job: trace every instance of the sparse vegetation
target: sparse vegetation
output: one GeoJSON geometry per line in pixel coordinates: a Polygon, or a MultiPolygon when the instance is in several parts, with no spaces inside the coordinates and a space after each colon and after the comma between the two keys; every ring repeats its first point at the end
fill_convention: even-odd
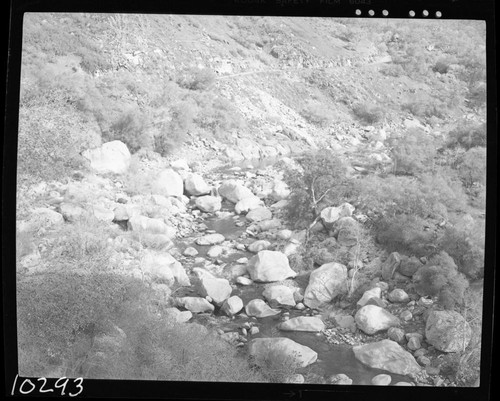
{"type": "MultiPolygon", "coordinates": [[[[293,283],[302,287],[312,269],[333,261],[348,268],[348,280],[342,279],[343,294],[317,316],[335,306],[353,318],[357,300],[383,278],[390,288],[403,288],[412,298],[433,297],[434,308],[459,311],[473,328],[472,342],[460,352],[446,356],[439,377],[449,373],[446,384],[477,385],[480,358],[482,297],[475,282],[485,277],[486,114],[484,23],[477,21],[415,22],[274,17],[27,13],[24,28],[18,140],[18,231],[16,235],[18,336],[20,373],[29,376],[82,376],[86,378],[287,383],[299,371],[309,382],[324,383],[324,377],[299,368],[293,358],[279,351],[270,352],[258,367],[247,357],[245,341],[251,339],[248,327],[263,327],[269,322],[226,319],[211,297],[216,313],[202,313],[181,324],[174,320],[172,306],[184,309],[173,294],[198,292],[196,285],[186,288],[173,276],[175,268],[191,277],[205,253],[195,257],[179,252],[201,232],[219,231],[216,224],[230,209],[224,200],[220,213],[199,212],[188,197],[152,198],[154,177],[164,168],[183,169],[181,159],[206,180],[213,196],[226,177],[239,179],[270,208],[272,220],[252,223],[241,216],[225,220],[242,232],[240,244],[227,235],[222,256],[203,266],[213,274],[226,277],[227,267],[236,267],[225,247],[242,252],[252,237],[271,241],[269,249],[286,252],[291,267],[298,275],[293,283]],[[124,142],[133,155],[127,173],[109,175],[89,171],[81,152],[115,139],[124,142]],[[97,207],[159,219],[177,231],[177,238],[131,229],[126,220],[101,221],[93,217],[97,207]],[[246,171],[216,165],[245,155],[284,159],[271,167],[246,171]],[[320,219],[321,210],[347,202],[355,207],[353,215],[328,224],[320,219]],[[392,251],[415,264],[386,278],[384,262],[392,251]],[[169,252],[179,262],[168,267],[150,257],[169,252]],[[69,204],[84,212],[74,219],[62,211],[69,204]],[[236,340],[230,343],[218,335],[231,326],[236,340]],[[282,178],[292,192],[287,198],[275,186],[282,178]],[[326,42],[311,34],[317,28],[334,38],[326,42]],[[33,217],[35,206],[44,217],[33,217]],[[287,203],[269,207],[280,198],[287,203]]],[[[333,330],[348,341],[356,322],[333,330]]],[[[401,323],[405,329],[420,330],[420,318],[401,323]]],[[[389,306],[400,312],[406,304],[389,306]]],[[[381,305],[389,299],[383,290],[381,305]]]]}

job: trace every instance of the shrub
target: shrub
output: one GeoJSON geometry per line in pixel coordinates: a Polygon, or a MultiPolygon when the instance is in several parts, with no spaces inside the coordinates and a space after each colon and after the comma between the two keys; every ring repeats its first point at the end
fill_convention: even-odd
{"type": "Polygon", "coordinates": [[[136,107],[127,109],[111,126],[109,132],[102,138],[106,141],[119,140],[126,144],[131,153],[135,153],[142,148],[149,148],[152,144],[151,134],[148,130],[148,124],[149,124],[147,116],[136,107]]]}
{"type": "Polygon", "coordinates": [[[447,148],[455,148],[460,147],[468,150],[474,147],[486,147],[487,142],[486,133],[486,124],[484,123],[477,125],[465,122],[459,125],[453,130],[448,133],[448,140],[446,144],[447,148]]]}
{"type": "Polygon", "coordinates": [[[280,349],[273,349],[259,362],[259,372],[271,383],[286,383],[289,378],[295,374],[300,367],[296,357],[285,353],[280,349]]]}
{"type": "Polygon", "coordinates": [[[216,78],[216,74],[212,70],[208,68],[198,69],[200,68],[189,68],[182,71],[176,81],[179,86],[186,89],[192,90],[203,91],[208,89],[214,83],[216,78]]]}
{"type": "Polygon", "coordinates": [[[450,65],[456,63],[457,60],[446,57],[445,58],[441,58],[437,60],[432,68],[433,71],[441,74],[445,74],[449,71],[450,65]]]}
{"type": "Polygon", "coordinates": [[[372,125],[382,120],[384,113],[382,108],[374,105],[362,104],[356,104],[352,110],[354,114],[363,124],[368,125],[372,125]]]}
{"type": "Polygon", "coordinates": [[[82,375],[84,362],[90,354],[93,340],[97,334],[105,330],[122,308],[131,300],[138,300],[133,290],[134,286],[140,286],[137,281],[107,272],[78,273],[74,271],[68,270],[20,278],[17,285],[18,345],[21,355],[19,368],[23,375],[43,376],[46,372],[40,370],[63,365],[66,369],[65,375],[82,375]]]}
{"type": "Polygon", "coordinates": [[[173,105],[169,111],[169,120],[167,116],[165,116],[156,123],[156,132],[154,136],[154,150],[161,155],[165,156],[171,153],[176,149],[181,146],[183,142],[187,139],[187,135],[189,131],[193,126],[194,122],[195,111],[193,111],[192,103],[186,101],[182,101],[173,105]]]}
{"type": "Polygon", "coordinates": [[[199,127],[213,134],[221,136],[220,140],[227,141],[227,132],[234,129],[243,128],[245,125],[244,121],[240,113],[227,99],[217,96],[212,96],[209,94],[203,94],[195,98],[199,110],[194,119],[195,124],[199,127]]]}
{"type": "Polygon", "coordinates": [[[411,129],[399,137],[391,138],[390,143],[392,156],[394,163],[394,174],[414,175],[430,169],[431,162],[436,152],[436,148],[433,138],[428,135],[424,132],[418,129],[411,129]]]}
{"type": "Polygon", "coordinates": [[[425,266],[421,267],[413,277],[416,291],[420,295],[438,296],[438,301],[447,309],[452,309],[457,305],[461,305],[464,300],[465,291],[469,285],[468,281],[462,274],[458,272],[457,267],[453,259],[445,252],[441,252],[433,256],[425,266]]]}
{"type": "Polygon", "coordinates": [[[454,167],[460,177],[466,188],[470,189],[475,183],[484,184],[486,183],[486,149],[482,147],[475,147],[469,149],[469,150],[457,158],[456,162],[454,163],[454,167]]]}
{"type": "Polygon", "coordinates": [[[20,108],[19,123],[18,148],[18,174],[32,180],[51,180],[56,179],[60,180],[72,174],[74,170],[84,169],[85,163],[80,154],[83,150],[100,145],[101,139],[98,133],[92,129],[92,125],[70,105],[58,106],[58,112],[54,114],[51,104],[26,108],[20,108]]]}
{"type": "Polygon", "coordinates": [[[55,269],[76,269],[80,271],[103,271],[107,269],[111,252],[107,241],[110,236],[110,229],[106,224],[101,222],[94,217],[92,216],[82,218],[71,224],[65,224],[62,229],[55,233],[49,249],[50,255],[50,265],[55,269]]]}
{"type": "Polygon", "coordinates": [[[460,271],[472,279],[479,278],[484,275],[484,240],[485,236],[484,225],[476,223],[470,228],[461,229],[453,227],[447,228],[444,233],[439,242],[439,246],[450,255],[451,255],[457,264],[460,271]]]}
{"type": "Polygon", "coordinates": [[[426,256],[434,254],[437,250],[434,235],[428,231],[424,231],[425,221],[417,216],[405,215],[399,215],[391,218],[383,218],[376,223],[375,229],[377,242],[385,248],[388,252],[392,252],[396,251],[407,255],[426,256]]]}
{"type": "Polygon", "coordinates": [[[400,64],[388,64],[381,67],[380,72],[384,75],[392,77],[400,77],[404,75],[405,75],[405,71],[400,64]]]}
{"type": "Polygon", "coordinates": [[[469,324],[472,330],[471,340],[465,350],[459,354],[459,358],[457,362],[456,378],[461,385],[466,386],[478,386],[480,377],[481,359],[482,316],[483,314],[483,292],[469,287],[465,292],[463,305],[460,312],[465,319],[469,324]]]}
{"type": "Polygon", "coordinates": [[[446,105],[434,98],[428,99],[420,99],[411,101],[404,104],[401,107],[402,111],[407,110],[416,117],[430,119],[434,117],[441,119],[445,118],[446,105]]]}
{"type": "Polygon", "coordinates": [[[314,103],[310,103],[302,109],[300,113],[302,117],[310,123],[319,127],[324,128],[331,124],[331,118],[329,110],[324,106],[320,104],[314,103]]]}

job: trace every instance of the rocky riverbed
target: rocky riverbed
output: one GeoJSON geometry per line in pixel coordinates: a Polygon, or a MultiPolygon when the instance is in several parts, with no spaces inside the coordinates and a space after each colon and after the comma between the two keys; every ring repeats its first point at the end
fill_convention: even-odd
{"type": "MultiPolygon", "coordinates": [[[[432,299],[418,297],[407,284],[423,262],[404,258],[396,253],[365,261],[364,268],[376,269],[375,277],[359,299],[352,300],[345,297],[354,266],[328,261],[312,271],[290,266],[290,260],[305,240],[305,231],[292,231],[283,218],[283,210],[290,192],[273,164],[262,162],[258,168],[248,165],[218,167],[209,171],[193,170],[185,160],[142,159],[136,167],[135,177],[116,170],[117,166],[128,166],[130,158],[120,142],[116,141],[105,148],[87,155],[94,173],[78,176],[66,183],[41,183],[29,193],[38,206],[18,222],[18,230],[23,231],[36,224],[46,231],[72,223],[88,213],[116,228],[117,234],[108,241],[113,250],[112,264],[117,274],[137,276],[150,283],[156,294],[156,302],[172,317],[185,325],[197,322],[214,331],[243,353],[253,356],[257,362],[277,350],[295,359],[299,366],[296,374],[288,379],[293,382],[345,384],[410,385],[454,385],[440,370],[441,356],[461,349],[470,337],[470,328],[459,314],[437,309],[432,299]],[[148,180],[145,193],[132,189],[130,179],[148,180]]],[[[333,230],[341,222],[364,224],[351,204],[331,206],[323,218],[323,225],[333,230]]],[[[25,274],[39,274],[51,269],[43,263],[44,245],[24,258],[17,268],[25,274]]],[[[346,247],[353,246],[349,233],[342,235],[343,225],[332,240],[346,247]]]]}

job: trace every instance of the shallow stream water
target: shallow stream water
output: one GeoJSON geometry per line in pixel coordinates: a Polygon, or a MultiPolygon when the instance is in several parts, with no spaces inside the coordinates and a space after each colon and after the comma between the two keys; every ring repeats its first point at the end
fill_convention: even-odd
{"type": "MultiPolygon", "coordinates": [[[[304,372],[311,371],[322,377],[327,377],[341,373],[345,374],[352,379],[354,385],[370,385],[373,377],[382,373],[389,374],[389,372],[367,367],[356,359],[350,345],[336,345],[328,343],[324,335],[320,333],[294,332],[279,331],[278,326],[282,320],[282,314],[267,318],[251,319],[238,315],[223,326],[225,330],[237,331],[245,322],[253,321],[259,329],[259,333],[251,338],[286,337],[291,339],[314,350],[318,355],[318,361],[303,370],[304,372]]],[[[208,229],[224,235],[229,240],[237,240],[242,243],[240,236],[246,229],[245,225],[239,227],[234,223],[245,220],[244,216],[235,218],[231,216],[223,218],[212,217],[204,221],[208,229]]],[[[264,168],[277,162],[280,158],[269,158],[260,160],[246,160],[238,164],[222,168],[219,172],[228,175],[235,174],[231,167],[238,167],[238,171],[245,170],[264,168]]],[[[264,299],[262,293],[265,288],[265,284],[255,283],[249,286],[238,286],[231,295],[236,295],[240,297],[245,305],[250,301],[257,298],[264,299]]],[[[242,257],[250,258],[253,254],[246,251],[238,251],[226,256],[220,256],[220,260],[229,266],[242,257]]],[[[193,239],[185,238],[183,242],[184,246],[194,246],[198,251],[200,256],[205,257],[209,246],[197,246],[193,239]]],[[[288,310],[290,318],[305,315],[304,311],[300,311],[290,308],[283,308],[283,312],[288,310]]],[[[391,385],[400,381],[411,382],[409,378],[391,373],[392,380],[391,385]]],[[[308,275],[295,278],[296,283],[303,288],[307,287],[308,275]]],[[[222,210],[229,211],[234,210],[234,205],[224,201],[222,210]]],[[[215,316],[220,315],[221,311],[215,310],[215,316]]],[[[194,320],[204,320],[201,316],[194,320]]]]}

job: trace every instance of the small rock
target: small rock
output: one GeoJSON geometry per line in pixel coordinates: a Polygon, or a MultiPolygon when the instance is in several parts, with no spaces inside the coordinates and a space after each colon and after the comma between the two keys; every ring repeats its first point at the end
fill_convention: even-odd
{"type": "Polygon", "coordinates": [[[392,380],[391,376],[387,374],[379,374],[372,378],[371,383],[374,385],[381,385],[386,386],[390,384],[392,380]]]}
{"type": "Polygon", "coordinates": [[[395,289],[388,294],[388,299],[390,302],[397,303],[402,303],[407,302],[409,301],[409,297],[408,295],[404,290],[400,289],[395,289]]]}
{"type": "Polygon", "coordinates": [[[331,376],[328,380],[328,381],[330,384],[342,385],[352,385],[353,381],[353,380],[346,375],[341,373],[331,376]]]}
{"type": "Polygon", "coordinates": [[[194,256],[198,255],[198,251],[193,247],[189,247],[185,249],[183,253],[184,256],[194,257],[194,256]]]}

